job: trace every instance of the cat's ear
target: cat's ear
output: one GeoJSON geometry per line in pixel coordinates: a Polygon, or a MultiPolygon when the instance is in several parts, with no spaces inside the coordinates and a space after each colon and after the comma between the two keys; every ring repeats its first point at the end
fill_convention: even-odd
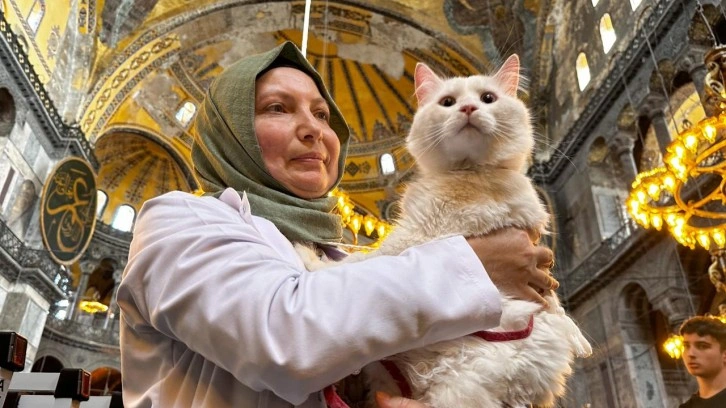
{"type": "Polygon", "coordinates": [[[419,106],[423,105],[427,100],[431,94],[439,85],[443,81],[425,64],[420,62],[416,65],[414,78],[415,86],[415,92],[419,106]]]}
{"type": "Polygon", "coordinates": [[[520,78],[520,62],[517,54],[512,54],[505,62],[498,72],[494,75],[499,81],[507,94],[516,97],[520,78]]]}

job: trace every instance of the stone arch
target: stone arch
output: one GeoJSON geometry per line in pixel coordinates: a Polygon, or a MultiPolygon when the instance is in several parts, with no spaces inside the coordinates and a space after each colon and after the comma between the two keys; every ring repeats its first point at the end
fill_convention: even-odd
{"type": "Polygon", "coordinates": [[[15,123],[17,111],[16,110],[15,100],[10,92],[7,88],[0,88],[0,137],[5,137],[9,136],[15,123]]]}
{"type": "Polygon", "coordinates": [[[610,147],[603,137],[598,137],[589,145],[588,156],[588,164],[587,169],[596,212],[601,239],[608,238],[618,231],[625,221],[626,217],[626,211],[624,203],[628,193],[622,182],[619,182],[619,173],[610,147]]]}
{"type": "Polygon", "coordinates": [[[663,384],[663,374],[671,370],[676,362],[665,355],[659,346],[666,339],[670,329],[665,318],[660,311],[654,309],[649,299],[648,293],[644,287],[649,287],[647,283],[637,282],[630,282],[623,287],[617,303],[618,311],[618,323],[621,328],[624,357],[632,376],[633,393],[636,400],[664,401],[667,391],[663,384]]]}
{"type": "Polygon", "coordinates": [[[715,40],[722,44],[726,41],[726,26],[720,10],[719,9],[720,6],[708,4],[703,4],[703,13],[695,12],[693,16],[689,27],[688,36],[690,43],[709,47],[713,45],[715,40]],[[712,30],[717,39],[714,39],[711,34],[712,30]],[[708,22],[708,27],[706,22],[708,22]]]}
{"type": "Polygon", "coordinates": [[[91,395],[98,396],[110,395],[114,392],[121,392],[122,388],[122,378],[121,373],[117,368],[104,366],[94,369],[91,373],[91,395]]]}
{"type": "Polygon", "coordinates": [[[51,355],[47,355],[36,359],[31,369],[31,372],[40,372],[57,373],[61,371],[65,367],[61,361],[55,357],[51,355]]]}
{"type": "Polygon", "coordinates": [[[31,179],[26,179],[20,184],[20,189],[11,208],[7,218],[7,224],[15,233],[18,237],[24,237],[29,224],[31,220],[31,216],[35,207],[38,197],[35,185],[31,179]]]}
{"type": "Polygon", "coordinates": [[[103,304],[110,305],[114,287],[115,286],[114,273],[117,269],[117,262],[111,258],[103,258],[96,266],[90,276],[89,279],[86,291],[83,295],[84,298],[91,298],[96,299],[103,304]]]}

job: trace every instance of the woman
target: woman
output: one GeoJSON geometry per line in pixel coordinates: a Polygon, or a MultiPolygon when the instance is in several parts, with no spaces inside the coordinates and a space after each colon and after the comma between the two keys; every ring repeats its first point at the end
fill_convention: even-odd
{"type": "Polygon", "coordinates": [[[338,259],[341,254],[330,245],[342,239],[340,218],[330,213],[336,200],[326,195],[341,180],[349,136],[347,126],[319,76],[292,43],[286,43],[268,52],[243,59],[220,75],[212,85],[196,120],[198,135],[191,152],[196,175],[203,189],[215,196],[198,197],[177,191],[147,201],[139,215],[117,300],[122,310],[121,353],[126,407],[325,407],[321,390],[371,362],[399,352],[497,326],[501,314],[498,289],[516,297],[545,302],[538,292],[558,286],[548,273],[552,252],[534,245],[525,231],[507,230],[481,238],[452,237],[410,249],[398,257],[377,257],[362,262],[338,264],[309,274],[292,246],[292,241],[316,245],[323,255],[338,259]]]}

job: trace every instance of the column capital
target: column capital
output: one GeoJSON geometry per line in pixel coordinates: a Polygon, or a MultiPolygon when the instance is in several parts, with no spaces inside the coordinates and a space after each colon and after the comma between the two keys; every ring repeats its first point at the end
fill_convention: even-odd
{"type": "Polygon", "coordinates": [[[651,120],[658,116],[665,116],[668,103],[667,99],[663,96],[659,94],[655,94],[651,93],[643,102],[640,106],[638,110],[640,114],[647,116],[651,120]]]}

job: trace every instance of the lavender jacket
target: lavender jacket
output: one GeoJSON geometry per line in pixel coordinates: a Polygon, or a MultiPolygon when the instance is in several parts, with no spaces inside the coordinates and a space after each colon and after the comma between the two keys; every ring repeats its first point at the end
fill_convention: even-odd
{"type": "Polygon", "coordinates": [[[145,203],[137,218],[128,263],[117,296],[121,311],[121,355],[125,407],[242,407],[325,407],[319,391],[369,363],[396,353],[498,326],[501,313],[498,293],[472,250],[462,237],[447,238],[409,249],[398,257],[382,256],[355,263],[344,263],[308,273],[291,244],[270,221],[251,215],[249,203],[230,188],[219,199],[172,191],[145,203]]]}

